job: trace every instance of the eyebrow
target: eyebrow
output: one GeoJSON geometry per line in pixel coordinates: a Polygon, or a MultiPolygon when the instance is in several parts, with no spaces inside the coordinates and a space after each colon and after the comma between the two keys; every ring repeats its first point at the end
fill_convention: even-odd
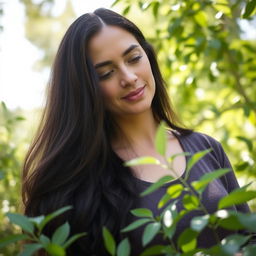
{"type": "MultiPolygon", "coordinates": [[[[140,46],[136,44],[132,44],[131,46],[122,53],[122,57],[126,56],[128,54],[133,50],[134,50],[134,49],[139,47],[140,46]]],[[[94,66],[96,69],[104,66],[112,64],[112,61],[103,61],[105,62],[98,63],[94,66]]]]}

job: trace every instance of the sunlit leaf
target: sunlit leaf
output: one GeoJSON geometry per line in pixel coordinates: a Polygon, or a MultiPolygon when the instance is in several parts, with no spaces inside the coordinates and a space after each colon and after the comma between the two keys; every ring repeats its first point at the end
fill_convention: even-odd
{"type": "Polygon", "coordinates": [[[194,15],[194,17],[195,19],[198,24],[202,27],[206,27],[207,25],[207,20],[208,22],[207,15],[204,11],[200,11],[198,12],[194,15]]]}
{"type": "Polygon", "coordinates": [[[172,197],[170,197],[172,196],[168,194],[164,194],[158,203],[158,208],[162,208],[164,205],[170,201],[172,197]]]}
{"type": "Polygon", "coordinates": [[[230,17],[231,17],[231,9],[229,5],[229,1],[227,0],[217,0],[213,2],[213,4],[214,8],[218,11],[220,11],[226,15],[230,17]]]}
{"type": "Polygon", "coordinates": [[[187,229],[181,233],[178,239],[178,244],[179,248],[181,248],[183,252],[187,252],[191,251],[195,249],[197,244],[197,237],[198,233],[189,228],[187,229]]]}
{"type": "Polygon", "coordinates": [[[172,199],[179,197],[177,196],[181,196],[180,195],[184,189],[183,185],[179,184],[175,184],[173,185],[172,185],[169,187],[168,188],[166,192],[166,193],[170,195],[172,199]]]}
{"type": "Polygon", "coordinates": [[[48,247],[45,247],[46,250],[50,255],[55,256],[64,256],[66,255],[65,251],[61,246],[56,244],[51,243],[46,246],[48,247]]]}
{"type": "Polygon", "coordinates": [[[161,164],[159,160],[156,158],[149,156],[144,156],[146,157],[141,157],[130,160],[124,163],[126,164],[123,165],[128,166],[134,166],[141,165],[154,164],[159,165],[161,164]]]}
{"type": "Polygon", "coordinates": [[[155,143],[156,149],[159,154],[163,156],[165,156],[166,149],[167,143],[167,135],[166,126],[164,122],[161,122],[159,126],[158,127],[156,134],[155,143]]]}
{"type": "Polygon", "coordinates": [[[190,210],[197,209],[199,206],[199,198],[196,197],[196,196],[188,194],[185,194],[182,200],[184,208],[188,210],[190,210]]]}
{"type": "Polygon", "coordinates": [[[147,195],[155,191],[166,183],[169,182],[175,178],[171,177],[173,176],[167,175],[161,178],[156,182],[151,185],[144,191],[139,195],[143,196],[147,195]]]}

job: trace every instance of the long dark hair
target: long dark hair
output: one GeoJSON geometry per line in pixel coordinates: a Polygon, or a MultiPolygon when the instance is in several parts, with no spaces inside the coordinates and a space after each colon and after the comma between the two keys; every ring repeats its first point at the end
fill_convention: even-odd
{"type": "Polygon", "coordinates": [[[110,114],[105,110],[102,99],[101,91],[98,84],[98,78],[87,51],[87,46],[90,38],[102,29],[103,24],[118,26],[133,34],[148,56],[156,84],[156,91],[152,105],[154,116],[158,121],[163,120],[172,128],[177,130],[183,135],[190,131],[178,125],[178,120],[170,104],[163,79],[160,72],[154,51],[141,32],[133,23],[117,13],[101,8],[92,13],[88,13],[81,16],[69,27],[60,45],[55,59],[49,84],[48,98],[38,133],[26,157],[24,165],[22,194],[25,208],[24,213],[28,216],[36,216],[49,213],[63,206],[72,205],[73,209],[49,224],[45,230],[46,235],[51,235],[56,228],[67,219],[71,223],[71,233],[88,232],[87,236],[79,240],[68,252],[72,255],[104,255],[104,249],[102,248],[101,229],[103,225],[108,227],[118,240],[121,236],[118,230],[125,225],[125,221],[133,202],[133,198],[137,196],[132,183],[132,174],[127,168],[120,172],[115,156],[110,144],[110,138],[115,130],[110,114]]]}

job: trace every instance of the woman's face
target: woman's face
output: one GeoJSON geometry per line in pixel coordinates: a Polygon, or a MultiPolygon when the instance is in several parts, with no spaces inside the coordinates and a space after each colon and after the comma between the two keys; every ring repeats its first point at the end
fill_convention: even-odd
{"type": "Polygon", "coordinates": [[[133,35],[120,27],[107,25],[103,27],[101,31],[94,36],[92,38],[89,42],[88,48],[91,59],[99,77],[100,85],[103,91],[106,108],[115,116],[122,116],[141,113],[150,109],[155,92],[155,82],[149,61],[147,56],[143,49],[133,35]]]}

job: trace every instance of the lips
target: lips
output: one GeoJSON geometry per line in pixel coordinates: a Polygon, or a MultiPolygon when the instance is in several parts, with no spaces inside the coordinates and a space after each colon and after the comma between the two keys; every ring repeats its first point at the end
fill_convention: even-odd
{"type": "Polygon", "coordinates": [[[142,87],[141,87],[131,92],[123,97],[122,98],[122,99],[133,100],[134,100],[143,95],[144,90],[145,86],[144,86],[142,87]]]}

